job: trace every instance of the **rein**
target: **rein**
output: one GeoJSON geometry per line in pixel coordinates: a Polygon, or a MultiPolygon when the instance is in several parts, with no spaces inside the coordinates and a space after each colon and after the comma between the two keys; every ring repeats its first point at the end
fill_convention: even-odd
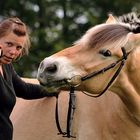
{"type": "MultiPolygon", "coordinates": [[[[60,135],[60,134],[64,136],[62,137],[75,138],[77,137],[72,136],[71,133],[72,119],[73,121],[74,112],[76,107],[75,106],[76,98],[75,94],[74,90],[75,92],[75,87],[79,86],[81,82],[89,79],[100,74],[105,72],[110,69],[115,67],[119,62],[120,64],[120,65],[115,73],[112,78],[107,85],[103,90],[102,92],[97,95],[94,95],[96,96],[90,94],[83,91],[82,92],[87,95],[91,97],[97,98],[98,97],[99,97],[104,94],[107,90],[117,77],[122,69],[124,65],[126,60],[127,60],[127,56],[131,53],[130,52],[126,53],[126,51],[124,47],[121,48],[123,55],[120,59],[104,68],[100,70],[96,71],[93,72],[83,77],[80,77],[79,75],[78,80],[79,81],[76,85],[72,84],[71,85],[71,80],[74,80],[72,79],[66,82],[68,83],[70,87],[69,100],[69,104],[67,116],[67,123],[66,132],[63,132],[60,126],[59,120],[58,109],[58,96],[55,98],[57,98],[56,103],[56,108],[55,115],[57,128],[59,132],[58,134],[60,135]]],[[[73,78],[75,78],[74,76],[73,78]]]]}
{"type": "Polygon", "coordinates": [[[69,96],[70,94],[69,99],[69,104],[67,116],[67,123],[66,132],[62,131],[59,121],[58,108],[58,94],[56,97],[56,106],[55,115],[56,125],[59,132],[58,135],[63,135],[63,137],[65,137],[72,138],[70,137],[75,138],[77,137],[71,135],[71,130],[72,122],[74,114],[75,108],[76,110],[76,104],[75,106],[76,101],[74,100],[76,100],[76,96],[74,92],[75,90],[75,88],[71,86],[70,89],[70,91],[69,96]]]}

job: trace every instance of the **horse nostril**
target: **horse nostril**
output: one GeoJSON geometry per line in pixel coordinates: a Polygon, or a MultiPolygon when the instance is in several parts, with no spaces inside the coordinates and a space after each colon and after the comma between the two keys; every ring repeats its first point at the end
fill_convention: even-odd
{"type": "Polygon", "coordinates": [[[57,67],[56,64],[49,64],[45,69],[45,71],[51,73],[55,73],[57,71],[57,67]]]}

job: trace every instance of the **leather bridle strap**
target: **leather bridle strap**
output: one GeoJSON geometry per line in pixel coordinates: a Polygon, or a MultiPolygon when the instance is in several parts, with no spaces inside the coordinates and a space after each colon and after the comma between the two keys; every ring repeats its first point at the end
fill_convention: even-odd
{"type": "Polygon", "coordinates": [[[63,132],[60,125],[59,121],[58,108],[58,99],[59,95],[57,95],[56,98],[56,104],[55,115],[56,125],[59,132],[58,135],[62,135],[60,134],[65,135],[66,135],[66,132],[63,132]]]}
{"type": "Polygon", "coordinates": [[[120,59],[113,63],[112,63],[106,67],[100,70],[96,71],[93,72],[81,78],[82,81],[84,81],[93,77],[101,73],[103,73],[108,70],[114,67],[120,62],[127,59],[127,55],[128,56],[130,52],[128,53],[126,53],[126,51],[124,47],[121,48],[121,49],[123,53],[123,55],[120,59]]]}
{"type": "Polygon", "coordinates": [[[67,117],[67,136],[65,137],[71,138],[69,137],[76,138],[76,137],[71,135],[71,130],[72,122],[74,114],[74,112],[76,108],[76,103],[75,105],[76,101],[76,96],[74,92],[75,88],[74,87],[70,87],[70,92],[69,105],[67,117]]]}
{"type": "Polygon", "coordinates": [[[71,130],[72,122],[74,114],[75,108],[76,108],[75,101],[76,97],[74,91],[75,90],[74,87],[70,87],[69,100],[69,104],[67,116],[67,123],[66,132],[63,132],[60,126],[59,120],[58,109],[58,96],[56,96],[56,106],[55,115],[56,125],[59,132],[58,135],[63,135],[63,137],[65,137],[72,138],[70,137],[75,138],[77,137],[71,135],[71,130]]]}
{"type": "Polygon", "coordinates": [[[99,97],[104,94],[113,82],[117,77],[119,74],[125,63],[125,61],[127,58],[127,57],[130,53],[131,52],[127,53],[126,52],[126,51],[124,47],[121,48],[123,54],[122,58],[115,62],[102,69],[98,71],[96,71],[92,73],[81,78],[81,81],[84,81],[93,77],[97,75],[105,72],[110,69],[115,67],[119,62],[120,64],[120,65],[116,72],[115,73],[112,78],[104,89],[100,94],[96,95],[92,95],[83,91],[83,93],[91,97],[95,97],[95,98],[99,97]]]}

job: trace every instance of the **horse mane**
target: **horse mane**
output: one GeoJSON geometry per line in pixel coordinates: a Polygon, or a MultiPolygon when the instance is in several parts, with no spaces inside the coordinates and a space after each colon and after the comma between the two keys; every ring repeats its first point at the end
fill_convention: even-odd
{"type": "Polygon", "coordinates": [[[130,27],[133,31],[133,33],[140,33],[140,14],[135,12],[130,12],[132,13],[125,14],[121,16],[117,17],[116,18],[118,22],[126,24],[129,24],[130,27]]]}
{"type": "Polygon", "coordinates": [[[91,47],[102,47],[106,46],[108,48],[113,47],[124,46],[127,42],[128,40],[127,35],[130,31],[131,33],[129,26],[118,23],[119,24],[101,24],[93,27],[86,32],[82,37],[82,38],[75,42],[75,46],[76,45],[91,47]]]}
{"type": "Polygon", "coordinates": [[[74,45],[77,45],[91,47],[104,47],[108,48],[113,47],[120,47],[125,46],[128,40],[128,36],[126,35],[131,32],[135,34],[140,33],[140,14],[134,13],[136,12],[130,12],[132,13],[125,14],[121,16],[117,17],[116,18],[116,23],[108,24],[101,24],[93,27],[86,32],[79,40],[74,43],[74,45]]]}

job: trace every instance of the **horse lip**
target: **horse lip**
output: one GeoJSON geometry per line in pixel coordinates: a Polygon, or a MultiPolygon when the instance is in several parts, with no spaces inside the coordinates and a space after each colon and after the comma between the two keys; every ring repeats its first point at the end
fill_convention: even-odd
{"type": "Polygon", "coordinates": [[[52,81],[48,80],[49,81],[45,83],[41,82],[39,83],[43,86],[48,87],[60,87],[61,88],[63,86],[69,85],[68,84],[66,79],[63,79],[61,80],[52,81]]]}

